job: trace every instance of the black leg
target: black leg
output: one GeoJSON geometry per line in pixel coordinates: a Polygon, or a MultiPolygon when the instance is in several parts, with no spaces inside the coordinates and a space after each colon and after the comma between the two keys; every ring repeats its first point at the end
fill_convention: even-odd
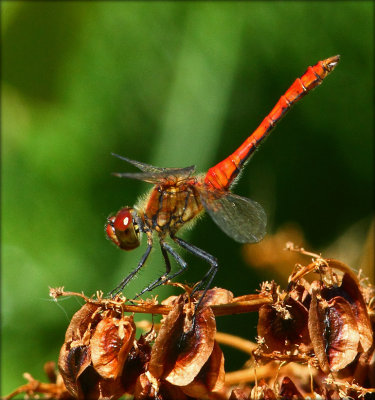
{"type": "Polygon", "coordinates": [[[134,299],[138,298],[139,297],[144,293],[148,291],[152,291],[155,288],[163,284],[169,278],[167,278],[171,270],[170,260],[169,260],[167,252],[163,246],[163,242],[161,240],[160,243],[161,250],[165,263],[166,272],[152,283],[141,291],[140,293],[136,295],[134,299]]]}
{"type": "Polygon", "coordinates": [[[190,252],[195,255],[205,260],[210,264],[210,268],[204,276],[201,281],[194,289],[192,293],[193,294],[203,286],[204,287],[204,291],[195,308],[197,310],[200,305],[216,274],[218,269],[218,263],[217,259],[210,254],[195,246],[189,243],[188,243],[181,239],[176,237],[171,237],[177,244],[190,252]]]}
{"type": "Polygon", "coordinates": [[[147,287],[140,292],[135,298],[139,297],[141,295],[147,291],[150,291],[162,285],[169,280],[173,279],[180,274],[187,268],[187,264],[185,260],[184,261],[180,255],[167,243],[163,241],[160,241],[161,250],[166,264],[166,272],[160,277],[147,287]],[[176,261],[180,267],[180,269],[174,273],[175,274],[170,275],[171,268],[168,253],[170,253],[176,261]]]}
{"type": "Polygon", "coordinates": [[[108,294],[111,296],[116,295],[121,292],[124,288],[134,277],[138,272],[144,265],[151,251],[152,247],[152,242],[149,242],[148,246],[145,253],[143,255],[138,265],[121,283],[114,289],[108,294]]]}

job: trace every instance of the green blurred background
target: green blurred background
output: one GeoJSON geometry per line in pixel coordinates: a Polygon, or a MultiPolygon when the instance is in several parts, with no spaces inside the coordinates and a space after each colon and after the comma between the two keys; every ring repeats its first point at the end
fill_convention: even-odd
{"type": "MultiPolygon", "coordinates": [[[[311,65],[334,54],[341,54],[341,62],[332,75],[291,111],[247,166],[235,192],[260,202],[268,213],[270,235],[291,220],[300,226],[312,250],[336,249],[327,255],[353,262],[353,248],[357,269],[372,219],[373,159],[373,3],[368,2],[33,2],[2,2],[2,376],[2,395],[24,382],[21,374],[26,371],[43,380],[42,366],[47,360],[57,360],[68,322],[80,303],[74,298],[54,303],[48,296],[48,287],[65,286],[66,290],[83,291],[89,295],[100,289],[107,293],[136,265],[145,246],[130,253],[118,250],[105,239],[103,227],[107,216],[124,205],[131,205],[149,188],[147,184],[115,178],[110,173],[133,170],[130,166],[111,156],[112,151],[153,165],[182,167],[193,164],[203,172],[234,150],[261,121],[292,82],[311,65]]],[[[206,216],[184,237],[219,258],[221,267],[214,283],[240,295],[256,291],[262,279],[273,279],[270,273],[252,270],[243,259],[240,246],[219,230],[206,216]]],[[[256,333],[256,315],[220,317],[219,330],[253,339],[256,333]]],[[[165,270],[157,247],[145,268],[126,293],[130,296],[165,270]]],[[[180,281],[196,282],[205,274],[208,265],[184,253],[191,266],[180,281]]],[[[243,355],[227,352],[227,370],[241,366],[245,359],[243,355]]],[[[174,291],[170,287],[157,290],[162,298],[174,291]]]]}

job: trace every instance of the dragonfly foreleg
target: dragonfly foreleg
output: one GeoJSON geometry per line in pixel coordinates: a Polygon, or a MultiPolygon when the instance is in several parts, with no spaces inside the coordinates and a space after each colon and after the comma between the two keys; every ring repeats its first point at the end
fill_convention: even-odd
{"type": "Polygon", "coordinates": [[[204,290],[202,295],[199,300],[195,308],[197,310],[200,305],[216,274],[218,269],[218,262],[216,258],[210,254],[199,248],[181,239],[176,237],[171,237],[177,244],[190,252],[206,261],[210,264],[210,268],[199,283],[195,287],[191,294],[193,294],[203,286],[204,290]]]}
{"type": "Polygon", "coordinates": [[[134,299],[138,298],[140,296],[144,293],[148,291],[150,291],[166,282],[169,278],[168,277],[171,270],[171,266],[169,258],[166,250],[163,245],[165,243],[161,241],[160,240],[160,244],[161,250],[165,263],[166,272],[152,283],[141,291],[140,293],[136,295],[134,299]]]}
{"type": "Polygon", "coordinates": [[[148,246],[139,263],[137,267],[124,279],[121,282],[118,286],[109,293],[110,297],[116,295],[121,292],[124,288],[134,277],[143,266],[144,266],[147,259],[151,251],[152,247],[152,241],[149,241],[148,246]]]}

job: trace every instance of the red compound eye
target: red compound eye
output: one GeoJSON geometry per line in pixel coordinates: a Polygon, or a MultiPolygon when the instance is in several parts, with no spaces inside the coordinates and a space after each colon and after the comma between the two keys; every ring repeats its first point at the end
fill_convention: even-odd
{"type": "Polygon", "coordinates": [[[113,224],[114,228],[118,231],[124,231],[128,229],[132,224],[132,216],[128,208],[127,208],[120,210],[117,214],[113,224]]]}

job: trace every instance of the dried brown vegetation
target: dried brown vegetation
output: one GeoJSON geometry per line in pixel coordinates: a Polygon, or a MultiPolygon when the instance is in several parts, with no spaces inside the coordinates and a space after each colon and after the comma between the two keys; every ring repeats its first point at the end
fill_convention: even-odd
{"type": "Polygon", "coordinates": [[[63,399],[117,399],[123,396],[136,400],[177,400],[202,399],[225,400],[274,399],[348,399],[372,398],[375,394],[375,351],[374,336],[375,314],[375,289],[365,280],[359,278],[346,264],[314,255],[313,262],[305,266],[298,265],[290,276],[287,289],[283,290],[274,282],[264,282],[259,293],[235,298],[228,290],[217,288],[209,290],[196,313],[194,308],[202,293],[191,294],[191,287],[175,284],[183,289],[182,295],[169,297],[160,304],[154,299],[130,304],[123,296],[105,300],[99,292],[95,298],[87,298],[82,294],[66,292],[61,288],[51,290],[51,296],[55,298],[72,294],[84,298],[85,304],[73,317],[67,330],[58,361],[58,372],[51,363],[46,363],[46,371],[51,383],[42,383],[25,374],[28,383],[14,391],[7,399],[24,392],[29,398],[42,394],[44,398],[63,399]],[[257,343],[216,331],[216,316],[248,312],[259,312],[257,343]],[[244,369],[226,372],[221,344],[231,345],[249,354],[249,360],[244,369]],[[160,324],[138,323],[146,332],[136,339],[136,325],[133,320],[134,313],[163,314],[160,324]],[[308,281],[311,272],[317,272],[318,279],[308,281]]]}

